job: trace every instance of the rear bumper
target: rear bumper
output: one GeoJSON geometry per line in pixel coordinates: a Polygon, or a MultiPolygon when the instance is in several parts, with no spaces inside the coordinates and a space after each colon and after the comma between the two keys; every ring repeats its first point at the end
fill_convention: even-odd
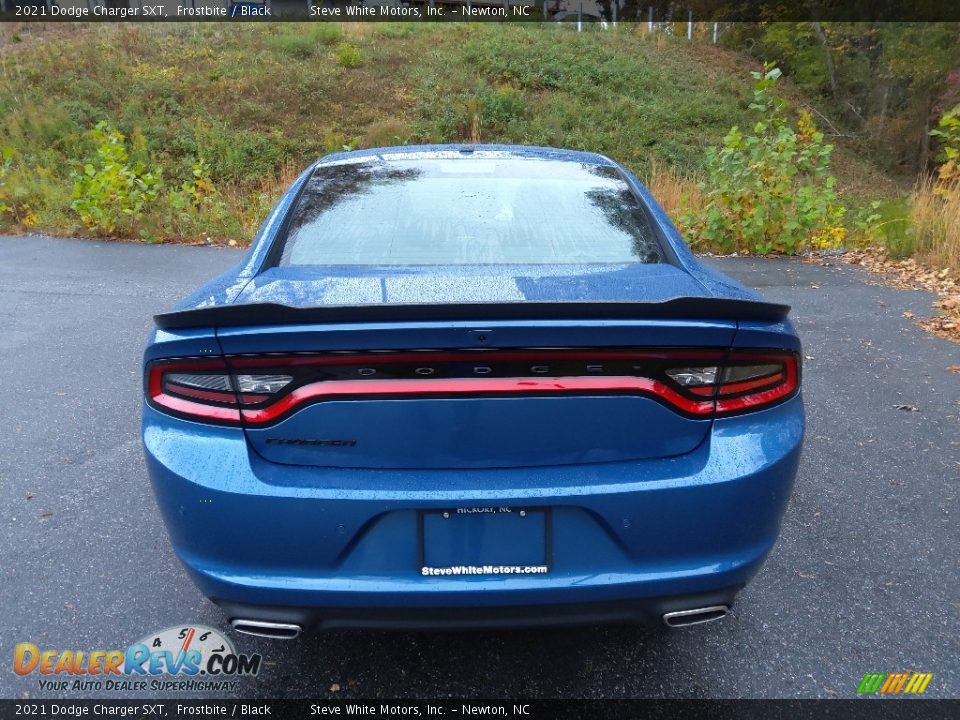
{"type": "Polygon", "coordinates": [[[305,631],[351,628],[398,630],[446,629],[467,630],[612,624],[637,624],[651,626],[661,625],[663,616],[667,613],[694,608],[717,606],[731,607],[742,585],[704,593],[650,598],[536,605],[419,608],[415,607],[321,607],[262,606],[214,599],[229,620],[258,621],[294,625],[305,631]]]}
{"type": "Polygon", "coordinates": [[[149,475],[175,550],[201,590],[234,617],[293,622],[309,627],[475,627],[603,622],[650,622],[675,609],[732,602],[733,594],[752,577],[775,542],[797,468],[804,429],[802,402],[799,396],[781,405],[753,414],[717,420],[707,440],[693,452],[674,458],[631,462],[515,469],[448,471],[345,470],[274,465],[251,453],[240,429],[199,426],[145,409],[144,438],[149,475]],[[419,509],[493,506],[550,507],[553,515],[553,559],[547,575],[424,577],[418,571],[416,528],[419,509]]]}

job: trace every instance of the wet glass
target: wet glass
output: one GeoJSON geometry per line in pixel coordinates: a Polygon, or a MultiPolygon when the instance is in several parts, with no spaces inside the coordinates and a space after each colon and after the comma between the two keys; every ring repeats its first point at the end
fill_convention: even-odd
{"type": "Polygon", "coordinates": [[[387,265],[392,266],[514,264],[657,263],[664,257],[648,214],[619,172],[612,167],[544,159],[460,157],[452,158],[381,160],[322,166],[315,170],[290,217],[279,266],[387,265]]]}

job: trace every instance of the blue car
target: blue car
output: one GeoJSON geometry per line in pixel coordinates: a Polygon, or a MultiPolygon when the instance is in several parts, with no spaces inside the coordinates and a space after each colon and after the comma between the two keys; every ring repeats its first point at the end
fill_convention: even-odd
{"type": "Polygon", "coordinates": [[[679,627],[722,618],[776,541],[798,465],[804,431],[800,343],[785,306],[770,302],[697,261],[654,198],[625,168],[598,154],[543,148],[486,145],[397,147],[339,153],[313,163],[278,201],[243,261],[157,319],[144,359],[143,439],[149,475],[176,554],[197,584],[240,632],[287,639],[307,630],[351,626],[378,628],[491,627],[627,622],[679,627]]]}

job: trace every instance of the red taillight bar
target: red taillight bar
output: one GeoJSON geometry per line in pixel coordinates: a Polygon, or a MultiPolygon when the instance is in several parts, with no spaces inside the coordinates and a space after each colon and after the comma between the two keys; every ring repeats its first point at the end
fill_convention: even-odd
{"type": "Polygon", "coordinates": [[[249,356],[155,361],[148,366],[146,382],[149,402],[159,409],[191,419],[217,423],[262,425],[274,422],[308,404],[337,399],[396,399],[476,396],[481,397],[529,395],[546,396],[604,394],[642,395],[656,399],[677,411],[699,419],[727,415],[769,406],[794,394],[799,387],[799,356],[791,351],[766,350],[622,349],[573,350],[551,349],[438,351],[434,350],[249,356]],[[476,362],[547,362],[558,361],[592,361],[581,374],[506,377],[336,378],[336,368],[320,380],[309,368],[360,367],[389,363],[425,367],[430,364],[476,362]],[[276,394],[245,394],[187,386],[164,378],[169,373],[192,373],[224,375],[226,387],[236,387],[235,375],[252,372],[256,368],[281,369],[299,380],[276,394]],[[683,386],[664,374],[664,368],[697,364],[717,366],[716,381],[709,385],[683,386]],[[610,375],[590,374],[605,361],[649,361],[652,366],[632,366],[638,374],[608,365],[610,375]],[[746,369],[746,379],[724,383],[721,379],[726,368],[746,369]],[[778,371],[750,378],[751,366],[778,365],[778,371]]]}
{"type": "Polygon", "coordinates": [[[261,409],[242,409],[244,419],[253,423],[268,423],[297,406],[311,401],[352,397],[368,399],[372,396],[380,398],[427,397],[467,395],[531,395],[582,394],[590,392],[621,392],[625,394],[640,394],[657,396],[686,412],[702,416],[709,415],[713,409],[713,401],[693,401],[681,395],[664,384],[648,378],[634,377],[526,377],[522,378],[495,378],[417,379],[321,382],[300,387],[273,404],[261,409]]]}

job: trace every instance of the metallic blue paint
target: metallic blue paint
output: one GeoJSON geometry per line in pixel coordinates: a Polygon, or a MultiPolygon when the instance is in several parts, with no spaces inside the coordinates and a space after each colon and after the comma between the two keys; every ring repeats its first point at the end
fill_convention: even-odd
{"type": "MultiPolygon", "coordinates": [[[[378,612],[421,609],[538,607],[621,601],[640,606],[669,596],[673,609],[684,609],[684,599],[717,592],[728,598],[754,575],[776,539],[798,464],[805,426],[800,394],[772,408],[714,420],[682,420],[651,400],[606,403],[604,422],[585,430],[595,451],[577,456],[563,432],[540,448],[536,457],[523,456],[522,427],[545,416],[526,400],[509,400],[515,414],[492,434],[495,444],[472,446],[455,471],[430,445],[409,448],[411,434],[404,428],[382,449],[381,467],[325,467],[295,453],[271,460],[253,432],[174,418],[144,404],[143,437],[149,475],[175,551],[203,592],[228,608],[243,608],[263,619],[295,617],[318,624],[329,610],[348,608],[378,612]],[[488,505],[551,509],[553,534],[550,573],[543,575],[424,577],[418,572],[417,511],[488,505]],[[639,438],[632,458],[623,454],[629,427],[661,429],[663,444],[657,453],[639,438]],[[388,467],[391,452],[420,467],[388,467]]],[[[586,300],[658,300],[682,295],[755,299],[760,296],[697,262],[662,209],[634,177],[620,168],[647,205],[673,255],[672,264],[426,268],[268,268],[268,253],[285,216],[310,173],[310,167],[275,205],[244,261],[177,304],[179,309],[268,301],[300,306],[359,303],[586,300]]],[[[698,321],[604,321],[583,322],[416,323],[224,328],[154,332],[144,359],[284,351],[469,346],[477,329],[488,331],[488,347],[652,345],[800,349],[792,323],[698,321]]],[[[479,146],[474,153],[620,166],[596,154],[538,148],[479,146]]],[[[398,152],[460,157],[461,147],[422,146],[335,154],[318,163],[352,162],[398,152]]],[[[282,432],[292,437],[320,424],[335,436],[347,418],[306,408],[282,432]]],[[[499,553],[512,536],[492,515],[471,525],[499,553]]],[[[351,433],[389,433],[404,423],[403,412],[393,413],[391,423],[364,429],[362,416],[350,409],[351,433]]],[[[582,398],[559,413],[568,425],[590,411],[582,398]]]]}
{"type": "Polygon", "coordinates": [[[176,552],[204,593],[219,600],[258,605],[306,607],[423,607],[551,604],[692,594],[747,583],[775,542],[796,470],[804,426],[800,396],[759,413],[715,420],[710,438],[692,452],[671,458],[620,463],[490,470],[359,470],[277,466],[252,453],[240,429],[202,426],[145,409],[144,436],[151,479],[176,552]],[[552,572],[546,576],[423,578],[416,571],[415,521],[417,509],[506,505],[554,508],[554,552],[552,572]]]}

